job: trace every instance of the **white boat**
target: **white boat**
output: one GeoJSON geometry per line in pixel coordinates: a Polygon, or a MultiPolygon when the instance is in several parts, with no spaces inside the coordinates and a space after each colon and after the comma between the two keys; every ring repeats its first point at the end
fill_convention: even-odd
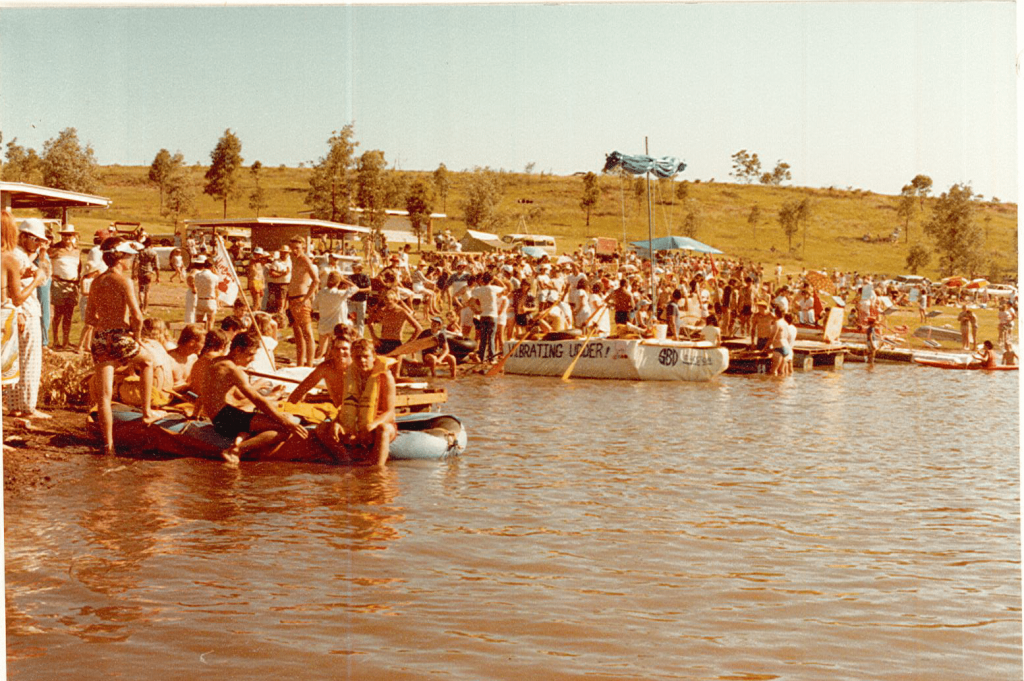
{"type": "Polygon", "coordinates": [[[507,360],[504,367],[506,373],[512,374],[561,377],[582,349],[582,353],[571,374],[572,378],[589,378],[672,381],[707,381],[724,372],[729,365],[728,349],[713,346],[709,343],[648,339],[623,339],[593,338],[585,347],[583,338],[568,340],[528,340],[521,343],[507,360]]]}

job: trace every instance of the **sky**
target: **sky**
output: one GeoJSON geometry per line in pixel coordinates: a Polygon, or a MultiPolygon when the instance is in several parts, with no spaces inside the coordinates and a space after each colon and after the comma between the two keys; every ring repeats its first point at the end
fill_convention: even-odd
{"type": "Polygon", "coordinates": [[[182,152],[189,163],[205,162],[226,128],[239,136],[246,165],[310,164],[325,154],[331,133],[353,122],[359,152],[380,148],[389,164],[405,170],[468,169],[479,166],[560,174],[599,170],[610,151],[678,157],[689,165],[680,179],[730,181],[731,156],[742,148],[757,154],[768,171],[780,160],[791,164],[792,185],[864,189],[895,195],[919,172],[933,178],[936,194],[964,181],[988,199],[1018,200],[1015,8],[1012,2],[750,3],[387,5],[83,8],[0,8],[0,126],[4,141],[38,149],[65,128],[74,127],[103,164],[148,165],[161,148],[182,152]]]}

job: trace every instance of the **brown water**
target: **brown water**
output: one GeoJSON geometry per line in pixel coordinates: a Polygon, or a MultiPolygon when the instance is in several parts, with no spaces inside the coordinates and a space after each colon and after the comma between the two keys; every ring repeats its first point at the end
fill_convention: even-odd
{"type": "Polygon", "coordinates": [[[449,411],[462,416],[470,432],[469,452],[456,463],[393,463],[385,472],[293,464],[243,464],[238,470],[202,460],[150,461],[83,456],[54,466],[55,488],[8,498],[6,512],[8,671],[12,679],[78,678],[513,679],[1021,679],[1021,630],[1018,377],[898,366],[855,366],[779,379],[725,376],[707,385],[473,378],[450,385],[449,411]]]}

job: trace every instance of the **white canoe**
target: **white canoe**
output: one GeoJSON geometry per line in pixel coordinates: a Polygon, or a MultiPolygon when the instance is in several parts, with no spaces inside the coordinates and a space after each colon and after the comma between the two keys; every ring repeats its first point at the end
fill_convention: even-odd
{"type": "Polygon", "coordinates": [[[707,381],[724,372],[730,362],[727,349],[704,342],[689,342],[647,339],[639,340],[594,338],[583,348],[584,339],[562,340],[528,340],[519,345],[506,362],[504,369],[509,374],[561,377],[582,349],[582,354],[571,375],[575,378],[676,381],[707,381]]]}

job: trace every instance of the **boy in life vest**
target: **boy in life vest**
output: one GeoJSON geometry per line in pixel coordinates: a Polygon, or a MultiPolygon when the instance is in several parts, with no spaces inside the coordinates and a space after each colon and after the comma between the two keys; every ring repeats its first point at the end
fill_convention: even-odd
{"type": "Polygon", "coordinates": [[[336,419],[323,423],[316,431],[317,438],[336,456],[342,453],[348,456],[357,456],[364,451],[369,462],[383,467],[389,456],[390,443],[395,439],[397,432],[395,413],[396,391],[394,378],[388,368],[391,360],[376,356],[371,340],[360,339],[351,344],[351,364],[345,372],[342,401],[336,419]]]}

